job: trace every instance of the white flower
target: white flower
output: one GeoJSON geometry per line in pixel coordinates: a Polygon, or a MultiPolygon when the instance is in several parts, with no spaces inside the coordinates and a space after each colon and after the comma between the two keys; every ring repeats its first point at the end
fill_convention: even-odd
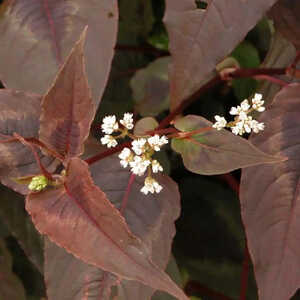
{"type": "Polygon", "coordinates": [[[133,114],[131,113],[125,113],[123,117],[124,118],[120,120],[120,123],[125,127],[130,130],[131,128],[132,130],[134,126],[133,123],[133,114]]]}
{"type": "Polygon", "coordinates": [[[129,163],[133,160],[133,156],[131,150],[128,148],[124,148],[121,153],[120,153],[118,157],[121,159],[120,162],[121,165],[125,168],[127,167],[129,163]]]}
{"type": "Polygon", "coordinates": [[[114,147],[118,144],[116,140],[113,136],[109,135],[105,135],[102,139],[101,137],[101,142],[103,145],[107,145],[108,148],[114,147]]]}
{"type": "Polygon", "coordinates": [[[153,160],[152,163],[152,169],[153,173],[155,173],[162,172],[163,170],[163,168],[157,160],[153,160]]]}
{"type": "Polygon", "coordinates": [[[147,140],[143,138],[139,138],[139,139],[133,141],[132,144],[132,150],[138,155],[139,155],[143,154],[146,150],[146,144],[147,140]]]}
{"type": "Polygon", "coordinates": [[[253,119],[250,123],[252,129],[254,133],[258,133],[259,131],[263,131],[265,127],[264,124],[265,123],[259,123],[258,121],[254,120],[253,119]]]}
{"type": "Polygon", "coordinates": [[[245,100],[241,102],[241,106],[240,106],[242,111],[247,112],[248,111],[250,107],[249,103],[247,99],[245,99],[245,100]]]}
{"type": "Polygon", "coordinates": [[[153,194],[154,192],[158,193],[162,190],[162,186],[154,179],[150,177],[147,177],[145,180],[143,188],[142,187],[141,192],[147,195],[149,192],[153,194]]]}
{"type": "Polygon", "coordinates": [[[265,109],[264,105],[263,107],[264,101],[260,99],[262,99],[262,95],[257,93],[254,96],[253,100],[252,98],[252,108],[257,111],[259,112],[263,112],[265,109]]]}
{"type": "Polygon", "coordinates": [[[162,146],[168,143],[168,140],[166,136],[160,136],[156,134],[155,135],[149,138],[148,137],[148,142],[151,147],[156,151],[160,151],[161,146],[162,146]]]}
{"type": "Polygon", "coordinates": [[[107,116],[103,119],[101,127],[102,127],[102,131],[106,134],[111,134],[116,130],[118,129],[118,123],[116,121],[116,116],[112,115],[113,116],[107,116]]]}
{"type": "Polygon", "coordinates": [[[227,122],[225,118],[223,117],[219,117],[221,116],[217,115],[214,117],[217,122],[216,122],[211,126],[217,129],[218,130],[220,130],[224,128],[225,127],[226,127],[227,122]]]}
{"type": "Polygon", "coordinates": [[[231,127],[232,133],[234,133],[236,135],[243,135],[245,133],[244,126],[244,122],[242,121],[238,122],[234,125],[236,126],[231,127]]]}
{"type": "Polygon", "coordinates": [[[247,113],[250,107],[250,106],[247,99],[245,99],[241,104],[241,105],[236,107],[232,107],[229,113],[232,115],[240,115],[242,113],[247,113]]]}
{"type": "Polygon", "coordinates": [[[145,172],[146,171],[148,166],[151,164],[150,160],[149,160],[142,156],[135,156],[133,159],[133,161],[129,162],[129,164],[131,168],[131,172],[139,176],[142,176],[145,172]]]}

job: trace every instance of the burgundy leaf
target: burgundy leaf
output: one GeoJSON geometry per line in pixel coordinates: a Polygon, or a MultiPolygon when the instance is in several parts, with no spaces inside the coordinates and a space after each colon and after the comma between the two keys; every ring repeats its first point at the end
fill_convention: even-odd
{"type": "Polygon", "coordinates": [[[168,276],[152,263],[147,243],[144,243],[130,232],[124,219],[119,212],[108,200],[103,192],[95,186],[89,173],[87,164],[78,158],[71,158],[66,171],[67,175],[64,187],[53,189],[48,189],[39,193],[31,193],[26,199],[26,208],[31,215],[35,225],[40,232],[47,235],[56,243],[86,262],[110,272],[122,278],[139,281],[156,289],[165,291],[175,296],[179,299],[188,299],[184,294],[168,276]]]}
{"type": "Polygon", "coordinates": [[[85,26],[89,25],[89,30],[85,52],[87,63],[87,73],[92,92],[94,102],[97,108],[100,101],[107,80],[114,51],[113,50],[116,40],[118,20],[117,0],[91,0],[87,1],[73,0],[6,0],[1,6],[0,30],[1,34],[0,49],[0,62],[1,78],[9,87],[26,91],[32,91],[44,94],[53,80],[58,69],[69,53],[85,26]]]}
{"type": "MultiPolygon", "coordinates": [[[[111,285],[117,285],[118,300],[133,299],[150,299],[154,290],[135,281],[122,280],[121,283],[110,273],[101,270],[84,263],[52,243],[45,247],[46,264],[45,266],[48,295],[50,299],[67,299],[65,300],[81,299],[80,296],[84,293],[90,297],[89,299],[110,299],[110,292],[111,285]]],[[[175,183],[171,181],[168,177],[162,176],[158,180],[164,187],[164,191],[157,195],[145,196],[139,192],[143,184],[139,177],[133,183],[130,189],[129,198],[124,212],[126,220],[132,232],[148,244],[153,262],[163,269],[165,268],[169,257],[171,245],[175,231],[174,222],[179,214],[179,194],[175,183]]],[[[107,158],[98,163],[91,166],[93,177],[95,181],[107,195],[117,208],[121,208],[130,178],[130,174],[121,167],[118,158],[114,157],[112,158],[107,158]]],[[[91,144],[89,144],[87,150],[91,149],[91,144]]]]}
{"type": "Polygon", "coordinates": [[[266,130],[260,134],[251,136],[251,141],[263,151],[269,152],[275,155],[282,155],[289,157],[287,161],[277,164],[257,166],[243,170],[240,193],[243,220],[245,225],[249,248],[253,261],[257,283],[259,290],[260,300],[288,300],[300,286],[300,242],[299,238],[300,224],[300,198],[299,189],[300,163],[299,159],[300,151],[299,143],[300,129],[300,120],[299,116],[300,106],[300,84],[291,84],[277,94],[272,104],[262,116],[260,120],[266,123],[266,130]]]}
{"type": "MultiPolygon", "coordinates": [[[[39,123],[41,97],[39,95],[10,90],[0,90],[0,142],[0,169],[0,178],[2,183],[23,194],[29,193],[28,192],[27,186],[18,184],[10,179],[13,177],[18,177],[30,174],[39,174],[40,172],[35,159],[30,149],[21,144],[19,141],[9,142],[2,142],[13,138],[13,133],[15,132],[24,137],[38,137],[39,123]]],[[[39,151],[43,165],[48,168],[49,171],[54,171],[58,163],[52,158],[43,156],[39,151]]]]}
{"type": "Polygon", "coordinates": [[[176,138],[172,139],[172,148],[182,155],[184,166],[192,172],[205,175],[212,175],[226,173],[236,169],[266,163],[275,163],[284,160],[285,158],[268,155],[257,148],[244,138],[237,136],[226,130],[219,131],[211,127],[212,123],[202,117],[194,115],[189,115],[180,119],[175,122],[175,127],[184,132],[194,131],[192,135],[186,138],[176,138]]]}
{"type": "Polygon", "coordinates": [[[300,48],[300,32],[299,28],[300,24],[299,18],[300,12],[300,2],[296,0],[279,0],[270,11],[269,15],[274,21],[276,29],[286,38],[293,43],[298,51],[300,48]]]}
{"type": "Polygon", "coordinates": [[[205,1],[208,5],[206,9],[196,9],[196,0],[167,0],[164,21],[168,30],[170,42],[170,50],[172,57],[172,62],[170,70],[170,76],[171,108],[174,109],[180,102],[198,89],[205,78],[225,56],[229,54],[240,41],[244,38],[247,33],[259,20],[263,15],[277,0],[252,0],[251,2],[242,0],[232,0],[228,6],[228,0],[209,0],[205,1]]]}
{"type": "Polygon", "coordinates": [[[83,300],[81,299],[90,300],[111,300],[111,287],[118,282],[117,277],[108,272],[103,271],[78,259],[71,254],[67,252],[62,248],[53,243],[49,239],[45,239],[45,278],[47,285],[47,295],[49,300],[83,300]]]}
{"type": "Polygon", "coordinates": [[[95,112],[94,106],[92,101],[84,68],[83,49],[86,33],[86,28],[80,39],[73,49],[71,53],[59,73],[53,85],[42,100],[42,112],[40,120],[41,123],[39,132],[40,140],[56,151],[67,159],[68,158],[81,155],[83,151],[83,144],[89,133],[90,126],[94,116],[95,112]]]}

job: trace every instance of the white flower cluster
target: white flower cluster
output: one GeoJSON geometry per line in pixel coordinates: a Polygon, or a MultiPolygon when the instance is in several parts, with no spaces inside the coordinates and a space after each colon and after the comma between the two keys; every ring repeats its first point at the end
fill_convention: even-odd
{"type": "Polygon", "coordinates": [[[263,106],[264,102],[261,94],[256,93],[252,101],[252,107],[249,103],[247,99],[242,102],[240,106],[232,107],[229,113],[235,117],[233,122],[228,123],[225,118],[217,115],[215,117],[216,122],[212,126],[218,130],[220,130],[226,127],[230,127],[232,131],[235,135],[242,135],[245,133],[249,133],[252,131],[255,133],[264,130],[264,123],[260,123],[252,118],[253,117],[247,115],[253,111],[263,112],[266,108],[263,106]]]}
{"type": "MultiPolygon", "coordinates": [[[[160,136],[156,134],[157,135],[147,138],[138,138],[132,142],[132,149],[124,148],[119,155],[121,165],[125,168],[128,166],[131,168],[131,172],[139,176],[143,176],[148,169],[149,174],[154,173],[162,172],[163,168],[158,161],[152,158],[152,156],[155,151],[159,151],[162,146],[168,143],[168,139],[164,136],[160,136]]],[[[145,194],[157,192],[158,193],[162,190],[162,186],[160,186],[158,182],[149,175],[145,178],[144,187],[140,190],[145,194]]]]}
{"type": "Polygon", "coordinates": [[[152,156],[156,151],[160,151],[161,147],[168,143],[168,140],[166,136],[159,136],[158,134],[148,137],[137,137],[127,132],[134,128],[133,121],[133,115],[130,113],[125,113],[123,118],[120,122],[124,129],[120,128],[115,116],[108,116],[104,118],[101,128],[106,135],[101,139],[101,143],[105,145],[109,148],[117,146],[117,137],[124,137],[127,135],[132,139],[131,148],[124,148],[119,155],[121,165],[125,168],[129,166],[131,168],[131,172],[139,176],[143,176],[148,169],[148,175],[145,180],[141,192],[147,195],[149,193],[158,193],[162,190],[162,186],[150,175],[153,173],[163,172],[163,168],[157,160],[152,158],[152,156]],[[115,137],[110,134],[121,131],[121,135],[115,137]]]}
{"type": "MultiPolygon", "coordinates": [[[[101,128],[105,135],[102,139],[101,137],[101,142],[103,145],[107,145],[108,148],[114,147],[118,144],[116,139],[114,136],[110,135],[115,132],[120,131],[118,122],[116,120],[116,116],[112,115],[114,116],[107,116],[103,119],[101,128]]],[[[124,118],[120,120],[120,122],[126,129],[130,130],[134,127],[133,122],[133,114],[129,113],[125,113],[123,117],[124,118]]]]}

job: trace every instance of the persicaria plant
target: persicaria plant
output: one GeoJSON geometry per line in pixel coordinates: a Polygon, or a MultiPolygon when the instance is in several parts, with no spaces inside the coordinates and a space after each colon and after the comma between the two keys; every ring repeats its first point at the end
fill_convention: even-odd
{"type": "Polygon", "coordinates": [[[299,21],[300,6],[297,1],[287,0],[242,1],[214,0],[207,1],[183,0],[152,1],[132,0],[42,0],[4,0],[0,8],[0,74],[4,88],[0,90],[0,178],[2,185],[0,208],[0,297],[6,300],[40,299],[57,300],[120,300],[215,299],[247,299],[276,300],[290,300],[300,286],[300,225],[299,186],[300,92],[297,48],[300,44],[299,21]],[[23,274],[15,263],[20,252],[25,258],[32,277],[23,274]],[[231,211],[235,196],[239,197],[243,227],[231,211]],[[217,241],[213,225],[217,215],[223,218],[217,229],[223,233],[221,242],[217,241]],[[173,257],[171,249],[175,233],[175,222],[180,216],[173,257]],[[257,289],[248,278],[252,261],[257,289]],[[231,278],[241,285],[236,290],[225,282],[231,278]],[[202,235],[200,253],[196,241],[202,235]],[[236,195],[224,187],[224,180],[236,195]],[[222,232],[230,228],[230,237],[222,232]],[[195,242],[195,252],[188,239],[195,242]],[[204,248],[213,240],[213,247],[204,248]],[[220,248],[225,256],[220,260],[220,248]],[[180,214],[181,203],[184,214],[180,214]],[[198,175],[219,175],[207,177],[198,175]]]}

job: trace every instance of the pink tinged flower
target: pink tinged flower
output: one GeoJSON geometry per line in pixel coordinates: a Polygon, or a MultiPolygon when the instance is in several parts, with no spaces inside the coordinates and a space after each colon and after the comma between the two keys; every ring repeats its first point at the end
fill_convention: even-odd
{"type": "Polygon", "coordinates": [[[106,134],[111,134],[119,128],[118,123],[116,121],[116,116],[112,115],[113,116],[108,116],[104,117],[102,123],[101,127],[103,132],[106,134]]]}

